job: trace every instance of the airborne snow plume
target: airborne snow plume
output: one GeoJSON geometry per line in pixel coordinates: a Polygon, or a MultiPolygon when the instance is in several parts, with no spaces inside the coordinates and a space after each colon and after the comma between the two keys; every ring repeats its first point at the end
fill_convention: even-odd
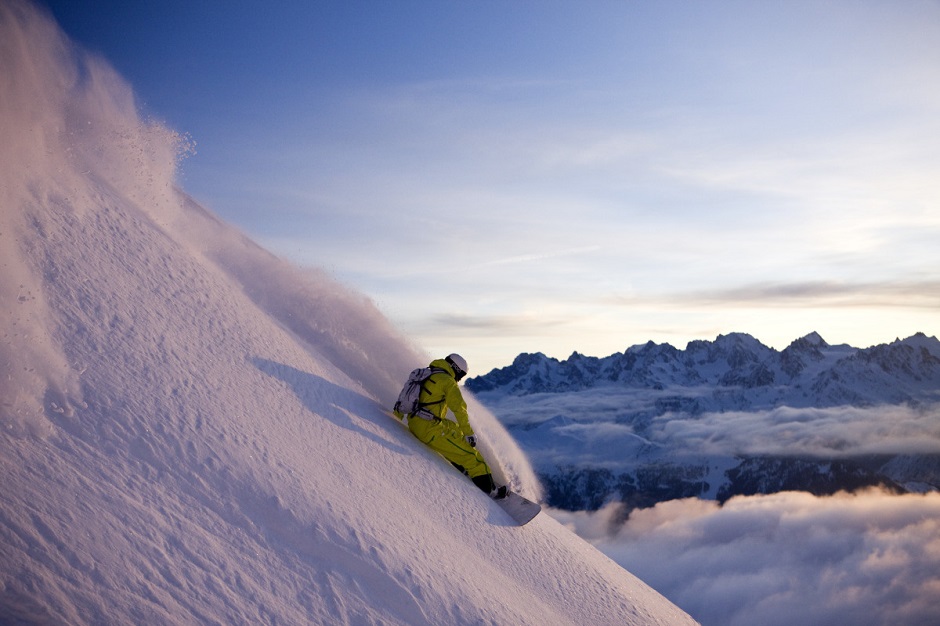
{"type": "MultiPolygon", "coordinates": [[[[5,317],[0,347],[0,476],[0,617],[7,622],[40,624],[140,623],[161,624],[327,623],[332,624],[692,624],[688,615],[544,514],[522,529],[450,466],[419,443],[386,411],[408,371],[429,359],[397,333],[368,300],[315,271],[301,271],[272,256],[195,204],[173,183],[176,164],[189,142],[161,125],[138,119],[131,89],[102,61],[74,47],[48,16],[21,0],[1,0],[0,19],[0,301],[5,317]]],[[[495,419],[474,403],[472,414],[491,457],[523,492],[537,496],[538,485],[525,458],[495,419]]]]}

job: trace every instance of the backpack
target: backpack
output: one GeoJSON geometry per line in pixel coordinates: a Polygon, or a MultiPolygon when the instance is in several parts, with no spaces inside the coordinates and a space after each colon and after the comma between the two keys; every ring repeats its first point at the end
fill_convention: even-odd
{"type": "Polygon", "coordinates": [[[425,383],[433,374],[446,371],[438,368],[424,367],[413,370],[410,374],[401,391],[394,407],[394,413],[400,417],[411,417],[422,411],[422,417],[429,419],[435,417],[423,407],[440,402],[425,404],[418,402],[425,383]]]}

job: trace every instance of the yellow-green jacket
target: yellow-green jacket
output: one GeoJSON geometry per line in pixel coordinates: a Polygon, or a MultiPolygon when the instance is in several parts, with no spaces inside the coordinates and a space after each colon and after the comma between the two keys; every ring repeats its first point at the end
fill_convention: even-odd
{"type": "Polygon", "coordinates": [[[453,414],[462,435],[467,436],[475,434],[469,422],[467,406],[455,377],[452,367],[443,359],[438,359],[430,363],[430,367],[439,369],[444,371],[434,373],[424,384],[418,401],[429,411],[441,419],[445,419],[448,408],[453,414]]]}

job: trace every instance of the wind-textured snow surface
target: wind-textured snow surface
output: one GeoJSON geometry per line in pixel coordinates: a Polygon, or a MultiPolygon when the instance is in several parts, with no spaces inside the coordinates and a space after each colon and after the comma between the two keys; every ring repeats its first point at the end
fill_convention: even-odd
{"type": "MultiPolygon", "coordinates": [[[[0,13],[0,304],[5,319],[0,340],[0,622],[23,624],[593,624],[682,624],[695,622],[660,595],[544,514],[521,529],[461,475],[422,446],[386,411],[408,371],[428,361],[391,327],[368,299],[331,281],[322,272],[297,270],[265,252],[199,207],[174,186],[175,166],[188,141],[160,125],[138,119],[131,90],[104,62],[75,48],[47,15],[21,0],[1,0],[0,13]]],[[[472,415],[490,456],[521,492],[538,497],[538,485],[525,458],[492,416],[472,402],[472,415]]]]}

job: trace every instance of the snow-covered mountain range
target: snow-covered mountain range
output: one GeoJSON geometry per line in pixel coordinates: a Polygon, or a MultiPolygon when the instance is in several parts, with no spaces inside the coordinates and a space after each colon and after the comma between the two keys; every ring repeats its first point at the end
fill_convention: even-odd
{"type": "Polygon", "coordinates": [[[533,461],[554,505],[574,509],[596,507],[611,499],[638,506],[679,497],[696,496],[724,500],[733,495],[797,489],[820,494],[878,484],[898,491],[938,489],[940,478],[940,340],[921,334],[865,349],[829,344],[815,331],[777,352],[746,333],[722,335],[714,341],[692,341],[685,350],[650,342],[604,358],[574,354],[563,362],[540,354],[521,354],[511,365],[471,379],[466,383],[512,432],[533,461]]]}
{"type": "MultiPolygon", "coordinates": [[[[544,513],[521,529],[469,481],[412,437],[388,411],[408,371],[430,360],[396,332],[369,300],[315,271],[301,271],[265,252],[178,190],[173,179],[182,138],[160,125],[138,119],[131,89],[99,58],[74,47],[47,15],[22,0],[3,0],[0,11],[0,392],[0,624],[378,624],[388,625],[491,624],[693,624],[691,617],[544,513]]],[[[520,492],[538,497],[539,483],[516,445],[487,410],[472,403],[475,425],[485,453],[520,492]]]]}

